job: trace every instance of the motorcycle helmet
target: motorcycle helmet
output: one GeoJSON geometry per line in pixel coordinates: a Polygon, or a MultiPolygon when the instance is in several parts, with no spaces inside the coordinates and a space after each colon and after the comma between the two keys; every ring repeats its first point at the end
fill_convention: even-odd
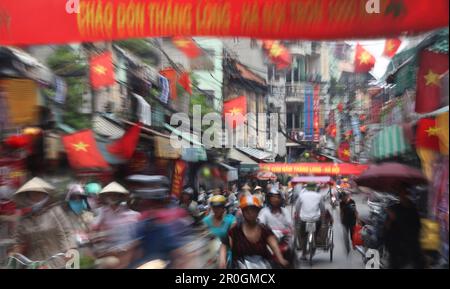
{"type": "Polygon", "coordinates": [[[68,185],[68,191],[66,197],[66,201],[70,200],[71,197],[75,195],[80,195],[78,196],[86,197],[85,191],[84,190],[82,186],[83,185],[77,184],[72,184],[68,185]]]}
{"type": "Polygon", "coordinates": [[[182,193],[185,194],[192,196],[194,194],[194,190],[190,187],[188,187],[184,189],[182,193]]]}
{"type": "Polygon", "coordinates": [[[95,195],[99,194],[99,193],[102,189],[101,185],[99,183],[91,182],[93,183],[88,183],[85,187],[85,191],[87,195],[91,195],[95,196],[95,195]]]}
{"type": "Polygon", "coordinates": [[[255,196],[245,196],[240,199],[240,208],[243,209],[249,207],[253,207],[262,208],[262,204],[259,198],[255,196]]]}
{"type": "Polygon", "coordinates": [[[216,195],[212,197],[211,196],[210,202],[210,206],[213,207],[225,206],[227,200],[226,199],[223,195],[216,195]]]}

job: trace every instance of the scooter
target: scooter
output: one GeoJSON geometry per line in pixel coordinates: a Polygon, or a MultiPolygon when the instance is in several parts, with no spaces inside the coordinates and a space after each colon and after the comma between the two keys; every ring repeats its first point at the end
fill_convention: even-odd
{"type": "MultiPolygon", "coordinates": [[[[278,241],[279,248],[283,257],[290,262],[291,266],[293,263],[293,235],[291,231],[292,230],[282,229],[272,229],[272,230],[276,237],[278,241]]],[[[273,260],[276,261],[276,259],[275,255],[272,255],[273,260]]]]}
{"type": "Polygon", "coordinates": [[[236,269],[272,269],[272,266],[269,261],[260,256],[246,256],[238,260],[236,265],[236,269]]]}
{"type": "Polygon", "coordinates": [[[365,220],[361,220],[362,226],[361,236],[363,241],[363,246],[356,246],[356,250],[362,255],[365,264],[369,260],[366,253],[371,249],[378,252],[380,259],[380,268],[384,267],[384,261],[387,257],[387,253],[384,247],[384,241],[383,230],[385,221],[387,217],[386,209],[391,205],[399,201],[393,196],[376,193],[374,192],[367,202],[369,209],[369,218],[365,220]]]}

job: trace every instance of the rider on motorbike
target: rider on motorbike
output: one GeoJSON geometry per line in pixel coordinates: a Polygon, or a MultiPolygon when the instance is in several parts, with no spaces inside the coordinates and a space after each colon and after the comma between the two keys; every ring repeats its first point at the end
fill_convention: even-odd
{"type": "Polygon", "coordinates": [[[189,187],[184,189],[180,197],[180,199],[179,203],[180,207],[186,209],[193,218],[196,219],[199,217],[198,207],[198,203],[197,202],[193,200],[194,192],[195,191],[191,188],[189,187]]]}
{"type": "Polygon", "coordinates": [[[272,190],[268,195],[268,206],[263,208],[259,214],[258,218],[260,223],[266,225],[273,231],[276,236],[278,240],[279,244],[284,243],[287,245],[285,249],[285,252],[282,248],[282,252],[285,258],[290,259],[290,251],[292,242],[293,224],[292,219],[290,214],[286,208],[282,207],[283,203],[283,196],[279,190],[272,190]]]}
{"type": "MultiPolygon", "coordinates": [[[[225,206],[227,200],[224,196],[220,195],[215,195],[210,200],[210,205],[213,211],[208,216],[203,219],[203,223],[207,226],[210,232],[215,236],[220,239],[226,238],[228,233],[230,229],[236,225],[236,218],[231,214],[227,214],[225,206]]],[[[228,255],[227,259],[231,262],[231,251],[228,250],[227,255],[228,255]]]]}
{"type": "Polygon", "coordinates": [[[150,261],[159,259],[170,262],[170,268],[177,268],[177,262],[182,261],[182,257],[179,253],[179,249],[189,242],[189,239],[192,234],[192,227],[193,221],[186,210],[170,203],[170,182],[166,176],[150,176],[132,175],[126,179],[132,186],[132,192],[133,208],[141,213],[141,217],[138,224],[137,237],[139,240],[139,247],[134,256],[134,261],[129,267],[134,268],[150,261]]]}
{"type": "Polygon", "coordinates": [[[243,222],[232,228],[230,230],[227,237],[222,240],[223,243],[220,250],[220,268],[227,268],[227,248],[231,248],[233,262],[232,266],[235,267],[238,261],[244,259],[248,256],[259,256],[267,260],[271,259],[271,254],[268,249],[268,245],[276,257],[277,261],[283,266],[287,266],[288,262],[283,257],[280,250],[275,236],[271,229],[262,224],[258,223],[257,218],[262,206],[260,200],[254,196],[245,196],[240,199],[240,205],[243,215],[243,222]]]}

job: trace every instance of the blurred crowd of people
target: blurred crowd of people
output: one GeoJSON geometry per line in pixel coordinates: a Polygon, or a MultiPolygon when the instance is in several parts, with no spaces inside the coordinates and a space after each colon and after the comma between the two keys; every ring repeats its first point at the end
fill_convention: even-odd
{"type": "MultiPolygon", "coordinates": [[[[167,268],[238,268],[238,262],[247,256],[259,256],[281,268],[292,267],[294,258],[293,245],[298,232],[304,260],[306,252],[306,223],[315,222],[318,229],[324,224],[333,224],[333,219],[324,202],[326,196],[335,195],[340,202],[341,221],[344,229],[344,242],[348,253],[353,241],[355,226],[361,222],[350,191],[342,188],[342,182],[322,187],[313,183],[296,185],[290,188],[276,183],[269,183],[264,187],[245,184],[240,188],[235,184],[227,191],[217,188],[206,191],[201,188],[197,193],[190,187],[185,187],[180,196],[171,196],[169,179],[163,176],[132,175],[128,177],[123,184],[113,182],[103,187],[98,182],[73,183],[68,186],[64,198],[58,198],[58,193],[52,185],[42,179],[35,177],[15,192],[2,188],[0,196],[0,240],[13,240],[6,253],[10,256],[20,254],[32,260],[48,260],[53,256],[75,249],[81,254],[81,268],[139,268],[153,260],[162,260],[167,268]],[[321,194],[327,187],[329,191],[326,195],[321,194]],[[292,210],[288,210],[287,204],[292,205],[292,210]]],[[[386,230],[390,232],[386,241],[387,249],[391,251],[392,266],[401,266],[406,254],[416,268],[421,268],[419,239],[420,223],[412,205],[406,196],[387,212],[386,230]],[[406,228],[402,222],[409,224],[406,228]]],[[[48,268],[62,268],[66,266],[67,258],[58,258],[45,263],[48,268]]],[[[2,264],[6,262],[7,256],[3,256],[2,264]]]]}

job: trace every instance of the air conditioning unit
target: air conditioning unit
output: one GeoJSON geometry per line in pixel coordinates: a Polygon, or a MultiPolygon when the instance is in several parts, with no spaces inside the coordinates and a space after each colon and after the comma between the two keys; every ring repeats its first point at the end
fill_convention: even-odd
{"type": "Polygon", "coordinates": [[[272,152],[273,148],[273,146],[272,141],[267,141],[265,144],[265,150],[271,152],[272,152]]]}

